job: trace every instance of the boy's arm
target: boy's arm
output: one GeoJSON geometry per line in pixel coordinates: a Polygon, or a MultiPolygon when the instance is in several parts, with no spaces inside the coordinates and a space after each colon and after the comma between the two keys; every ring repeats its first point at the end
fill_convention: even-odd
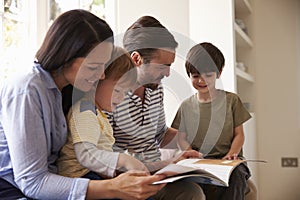
{"type": "Polygon", "coordinates": [[[188,150],[192,150],[192,148],[190,144],[188,143],[187,138],[187,134],[183,132],[178,132],[178,145],[180,148],[180,150],[184,151],[188,150]]]}
{"type": "Polygon", "coordinates": [[[240,152],[244,143],[245,136],[244,138],[244,136],[243,125],[238,125],[234,130],[234,138],[232,142],[231,147],[229,151],[226,156],[223,157],[223,159],[235,160],[238,159],[238,155],[240,152]]]}
{"type": "Polygon", "coordinates": [[[115,174],[115,169],[116,169],[120,154],[116,152],[110,152],[105,150],[101,150],[97,148],[94,144],[87,142],[80,142],[75,144],[74,145],[74,149],[77,160],[79,164],[88,169],[95,172],[103,175],[107,177],[113,177],[115,174]]]}
{"type": "Polygon", "coordinates": [[[98,149],[94,144],[87,142],[74,143],[74,147],[77,159],[80,164],[90,170],[100,174],[107,177],[111,177],[115,176],[115,170],[123,171],[136,170],[144,171],[148,171],[146,167],[143,163],[131,156],[123,153],[112,152],[104,150],[98,149]]]}
{"type": "Polygon", "coordinates": [[[128,155],[124,153],[120,153],[119,158],[117,164],[117,168],[120,172],[121,171],[124,169],[126,170],[124,171],[137,170],[148,172],[148,168],[140,161],[132,156],[128,155]]]}

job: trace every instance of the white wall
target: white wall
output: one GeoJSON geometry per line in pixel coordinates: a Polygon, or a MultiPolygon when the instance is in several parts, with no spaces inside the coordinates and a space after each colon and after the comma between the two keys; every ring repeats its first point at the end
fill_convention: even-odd
{"type": "Polygon", "coordinates": [[[190,19],[189,23],[190,25],[190,36],[192,40],[196,41],[196,43],[205,42],[210,42],[217,46],[221,50],[224,55],[225,59],[225,66],[220,79],[218,83],[219,87],[232,92],[236,92],[236,80],[234,76],[235,56],[234,44],[233,21],[234,16],[233,5],[233,1],[231,0],[222,1],[218,0],[190,0],[190,13],[189,11],[190,19]]]}
{"type": "Polygon", "coordinates": [[[300,77],[299,70],[299,50],[299,31],[299,1],[295,0],[255,0],[254,6],[255,16],[255,41],[254,39],[256,54],[256,79],[257,91],[256,98],[258,144],[258,148],[259,157],[268,160],[268,164],[263,165],[259,165],[260,200],[280,200],[285,199],[292,200],[296,200],[300,199],[300,172],[299,168],[281,168],[281,157],[295,157],[300,158],[300,154],[299,105],[300,105],[299,96],[300,86],[299,81],[300,77]]]}
{"type": "MultiPolygon", "coordinates": [[[[300,199],[300,172],[299,168],[281,168],[281,157],[295,157],[300,158],[300,85],[300,13],[300,4],[299,0],[252,0],[254,20],[254,33],[253,38],[255,46],[256,86],[256,116],[258,150],[259,158],[268,160],[268,163],[259,165],[258,180],[259,199],[264,200],[296,200],[300,199]]],[[[199,27],[197,22],[206,19],[189,18],[189,1],[175,0],[143,0],[143,2],[136,0],[114,0],[118,9],[120,12],[114,22],[116,26],[115,30],[119,33],[123,31],[139,17],[146,14],[150,14],[160,20],[167,28],[187,36],[190,34],[189,28],[198,28],[199,33],[209,27],[199,27]]],[[[183,59],[185,50],[179,50],[183,53],[177,57],[174,67],[175,73],[172,72],[170,79],[175,76],[186,77],[183,71],[183,59]]],[[[181,99],[171,95],[167,95],[173,104],[166,105],[168,120],[172,120],[173,114],[177,108],[177,103],[181,99]]],[[[201,38],[195,34],[193,40],[200,42],[201,38]]],[[[187,93],[191,93],[190,88],[187,88],[187,93]]],[[[194,0],[189,0],[191,2],[198,3],[194,0]]]]}
{"type": "Polygon", "coordinates": [[[179,0],[163,0],[165,1],[157,0],[142,0],[144,1],[136,0],[113,0],[117,9],[118,13],[116,13],[116,24],[115,31],[118,33],[123,32],[135,21],[140,17],[144,15],[150,15],[157,18],[161,23],[171,30],[176,31],[183,34],[188,35],[188,5],[186,2],[179,0]]]}
{"type": "MultiPolygon", "coordinates": [[[[257,143],[256,122],[256,117],[255,113],[251,113],[252,118],[245,123],[243,125],[244,130],[245,134],[245,142],[243,148],[244,157],[247,159],[251,160],[252,159],[260,159],[258,158],[257,143]]],[[[251,179],[252,181],[255,185],[256,187],[258,191],[259,189],[259,174],[258,167],[260,163],[253,162],[249,162],[248,165],[249,168],[251,173],[251,179]]]]}
{"type": "MultiPolygon", "coordinates": [[[[190,0],[190,13],[189,11],[190,19],[190,37],[198,43],[201,42],[210,42],[217,46],[223,52],[225,59],[225,65],[217,87],[232,92],[237,93],[237,79],[234,70],[236,56],[235,53],[235,36],[233,24],[234,16],[234,1],[232,0],[223,1],[215,0],[190,0]]],[[[253,118],[244,124],[245,142],[243,148],[244,156],[248,159],[257,159],[257,149],[255,121],[254,113],[252,112],[253,118]]],[[[252,174],[251,179],[257,187],[258,185],[258,172],[257,163],[249,163],[249,167],[252,174]]],[[[253,92],[248,92],[253,95],[253,92]]],[[[246,87],[240,87],[244,89],[246,87]]]]}
{"type": "Polygon", "coordinates": [[[163,80],[165,87],[165,99],[168,99],[168,103],[165,103],[165,110],[167,114],[167,123],[169,126],[173,119],[180,102],[185,98],[192,94],[192,90],[184,70],[184,62],[183,58],[186,56],[187,50],[194,44],[189,38],[189,17],[188,13],[189,9],[188,5],[188,1],[176,0],[142,0],[144,1],[136,0],[115,0],[110,2],[109,7],[112,7],[116,12],[114,16],[114,19],[110,16],[108,20],[115,32],[118,38],[122,38],[123,34],[130,25],[140,17],[144,15],[150,15],[156,18],[174,34],[179,46],[177,50],[175,62],[171,68],[171,76],[163,80]]]}

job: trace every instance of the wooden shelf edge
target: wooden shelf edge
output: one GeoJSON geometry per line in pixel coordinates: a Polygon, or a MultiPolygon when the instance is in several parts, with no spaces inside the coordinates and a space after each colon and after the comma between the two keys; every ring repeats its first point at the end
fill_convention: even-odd
{"type": "Polygon", "coordinates": [[[236,75],[241,78],[248,81],[249,82],[254,83],[254,78],[249,74],[236,67],[235,69],[236,71],[236,75]]]}
{"type": "Polygon", "coordinates": [[[253,47],[253,43],[252,41],[246,33],[238,26],[236,22],[234,22],[234,29],[236,33],[236,38],[237,46],[243,47],[247,47],[247,46],[252,48],[253,47]]]}

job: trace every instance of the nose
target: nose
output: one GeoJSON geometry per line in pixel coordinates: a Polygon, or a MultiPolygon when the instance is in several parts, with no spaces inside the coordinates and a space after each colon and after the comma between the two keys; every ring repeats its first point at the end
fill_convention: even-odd
{"type": "Polygon", "coordinates": [[[104,67],[100,67],[95,74],[95,76],[101,80],[105,79],[104,67]]]}
{"type": "Polygon", "coordinates": [[[100,77],[100,81],[101,80],[105,79],[105,75],[104,70],[100,77]]]}
{"type": "Polygon", "coordinates": [[[198,81],[201,82],[206,82],[204,78],[201,76],[200,77],[198,81]]]}
{"type": "Polygon", "coordinates": [[[163,73],[164,76],[169,77],[170,73],[170,66],[166,66],[163,73]]]}

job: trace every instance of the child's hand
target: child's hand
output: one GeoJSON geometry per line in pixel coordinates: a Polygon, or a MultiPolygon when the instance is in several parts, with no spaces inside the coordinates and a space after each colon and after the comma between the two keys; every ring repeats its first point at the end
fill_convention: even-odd
{"type": "Polygon", "coordinates": [[[178,156],[177,156],[173,158],[173,163],[176,163],[181,160],[191,158],[202,158],[203,155],[199,152],[194,150],[188,150],[186,151],[181,152],[178,156]]]}
{"type": "Polygon", "coordinates": [[[120,153],[117,165],[117,169],[124,168],[128,171],[131,170],[138,170],[146,172],[149,172],[147,168],[142,162],[135,158],[131,156],[124,153],[120,153]]]}
{"type": "Polygon", "coordinates": [[[228,154],[221,159],[230,160],[238,160],[239,158],[237,153],[232,153],[234,154],[228,154]]]}

